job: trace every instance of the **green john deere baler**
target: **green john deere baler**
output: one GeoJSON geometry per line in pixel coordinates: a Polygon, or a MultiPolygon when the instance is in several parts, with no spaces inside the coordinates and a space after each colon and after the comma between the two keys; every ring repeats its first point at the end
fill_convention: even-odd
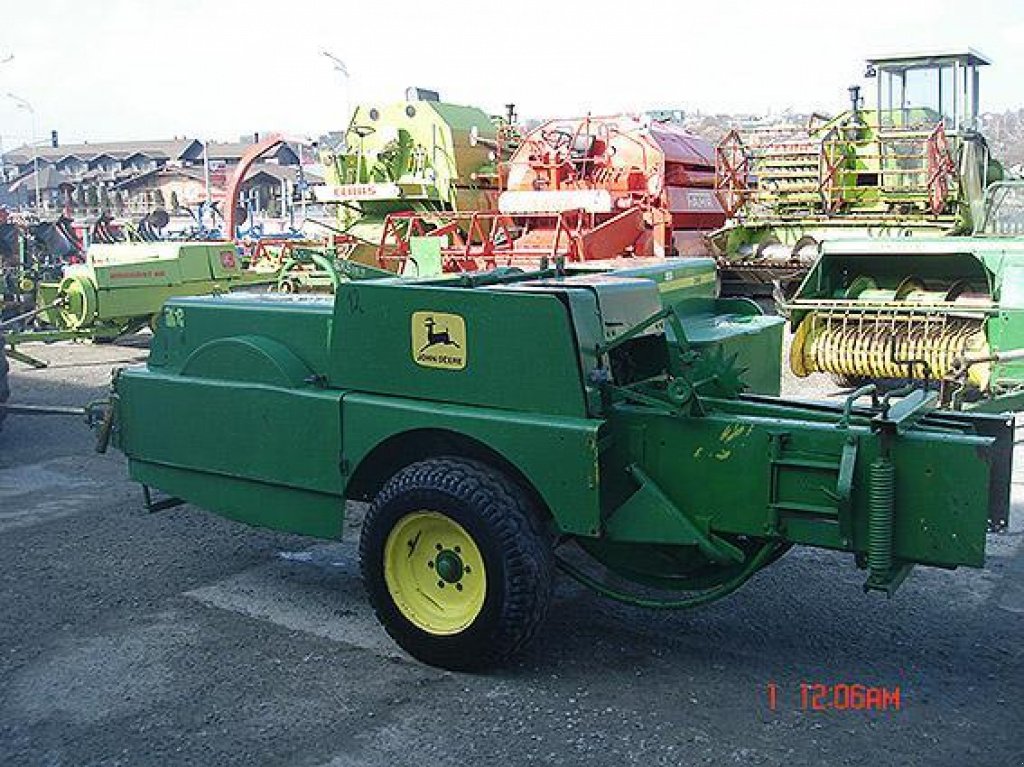
{"type": "Polygon", "coordinates": [[[169,496],[155,506],[187,501],[242,522],[325,538],[341,537],[347,499],[370,501],[358,545],[364,582],[379,619],[398,643],[425,662],[452,668],[480,668],[502,661],[531,638],[547,611],[555,567],[613,598],[656,607],[689,608],[728,595],[797,544],[849,552],[867,572],[865,588],[892,593],[915,563],[945,568],[983,566],[987,528],[1007,521],[1012,424],[997,416],[934,412],[935,396],[923,391],[880,399],[867,387],[841,406],[777,399],[781,319],[762,316],[750,301],[714,299],[699,279],[711,262],[681,260],[619,273],[500,272],[412,281],[388,279],[340,284],[335,297],[267,295],[172,299],[163,310],[148,365],[117,374],[104,432],[126,454],[132,478],[169,496]],[[645,590],[640,596],[608,579],[605,569],[645,590]]]}

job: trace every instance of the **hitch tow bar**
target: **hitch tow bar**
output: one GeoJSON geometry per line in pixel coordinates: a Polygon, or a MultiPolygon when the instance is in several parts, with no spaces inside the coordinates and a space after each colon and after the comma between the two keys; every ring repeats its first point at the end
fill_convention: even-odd
{"type": "Polygon", "coordinates": [[[0,403],[0,408],[10,415],[37,415],[82,416],[89,427],[97,431],[96,452],[105,453],[107,449],[113,428],[114,416],[114,396],[109,399],[91,402],[84,407],[39,405],[8,403],[0,403]]]}

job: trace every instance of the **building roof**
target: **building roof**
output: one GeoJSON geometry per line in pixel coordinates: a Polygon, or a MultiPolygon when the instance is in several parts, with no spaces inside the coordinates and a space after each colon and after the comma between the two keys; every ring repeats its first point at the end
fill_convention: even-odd
{"type": "Polygon", "coordinates": [[[206,146],[206,152],[210,160],[237,160],[252,146],[252,142],[219,142],[211,141],[206,146]]]}
{"type": "MultiPolygon", "coordinates": [[[[206,180],[202,167],[167,167],[153,170],[135,175],[114,185],[115,190],[133,187],[151,180],[174,178],[185,178],[201,182],[206,180]]],[[[266,176],[278,181],[284,180],[294,183],[299,178],[299,166],[290,166],[273,163],[254,163],[247,174],[246,181],[251,181],[261,175],[266,176]]],[[[227,174],[220,172],[211,172],[211,187],[223,186],[233,173],[233,169],[228,169],[227,174]]],[[[305,168],[304,173],[318,179],[320,174],[310,168],[305,168]]]]}
{"type": "MultiPolygon", "coordinates": [[[[207,146],[208,158],[213,161],[238,161],[253,145],[252,141],[230,142],[211,142],[207,146]]],[[[284,160],[288,164],[294,164],[298,162],[298,156],[294,148],[286,143],[273,151],[266,153],[263,157],[276,157],[284,160]]]]}
{"type": "MultiPolygon", "coordinates": [[[[87,161],[104,156],[120,160],[139,155],[160,160],[184,160],[202,153],[203,144],[194,138],[177,138],[165,141],[106,141],[98,143],[70,143],[55,147],[51,146],[39,146],[36,151],[40,160],[55,162],[71,157],[87,161]]],[[[32,146],[20,146],[4,154],[4,162],[22,164],[32,162],[33,150],[32,146]]]]}
{"type": "MultiPolygon", "coordinates": [[[[72,177],[49,165],[39,166],[39,189],[46,190],[58,188],[61,184],[75,185],[72,177]]],[[[35,178],[35,172],[28,172],[17,178],[9,184],[8,189],[13,193],[23,189],[34,190],[36,185],[35,178]]]]}
{"type": "MultiPolygon", "coordinates": [[[[132,156],[141,155],[155,159],[174,160],[190,159],[201,155],[202,145],[198,140],[183,138],[168,140],[108,142],[68,144],[54,148],[49,146],[39,146],[36,150],[39,159],[54,162],[70,157],[90,161],[101,156],[108,156],[115,159],[125,159],[132,156]]],[[[20,164],[31,162],[34,149],[30,146],[22,146],[5,153],[4,158],[5,162],[20,164]]]]}
{"type": "MultiPolygon", "coordinates": [[[[203,142],[197,139],[178,138],[169,140],[106,142],[65,144],[55,148],[47,145],[38,147],[22,146],[3,153],[4,164],[27,165],[37,156],[39,163],[56,163],[69,158],[74,158],[91,164],[100,158],[107,157],[117,160],[124,160],[137,156],[166,161],[202,161],[204,149],[203,142]]],[[[210,141],[207,147],[208,158],[213,161],[237,162],[252,145],[252,141],[218,142],[210,141]]],[[[297,164],[300,158],[291,144],[285,144],[264,157],[275,158],[282,164],[297,164]]]]}
{"type": "Polygon", "coordinates": [[[173,168],[161,168],[134,175],[113,185],[112,189],[123,189],[135,186],[157,178],[186,178],[202,182],[205,178],[202,168],[189,168],[175,167],[173,168]]]}

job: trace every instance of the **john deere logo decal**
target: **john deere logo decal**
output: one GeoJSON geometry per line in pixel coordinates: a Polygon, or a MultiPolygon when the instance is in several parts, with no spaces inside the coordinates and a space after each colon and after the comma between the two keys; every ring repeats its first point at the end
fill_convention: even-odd
{"type": "Polygon", "coordinates": [[[454,370],[464,369],[466,365],[466,329],[464,319],[458,315],[445,313],[420,311],[412,314],[411,323],[411,342],[413,359],[417,364],[427,367],[454,370]]]}

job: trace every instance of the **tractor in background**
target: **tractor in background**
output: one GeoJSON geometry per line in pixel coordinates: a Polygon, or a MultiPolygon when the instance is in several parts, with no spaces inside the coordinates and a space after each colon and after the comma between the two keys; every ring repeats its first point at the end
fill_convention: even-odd
{"type": "Polygon", "coordinates": [[[446,211],[486,210],[494,207],[501,186],[500,173],[501,163],[508,158],[519,137],[514,127],[514,109],[510,104],[508,118],[493,118],[478,108],[439,101],[437,94],[412,88],[404,101],[388,104],[367,104],[356,107],[345,137],[345,149],[324,152],[321,159],[327,173],[325,185],[311,188],[315,201],[337,206],[339,228],[348,240],[348,258],[372,264],[389,214],[397,212],[432,213],[446,211]]]}
{"type": "Polygon", "coordinates": [[[863,108],[859,86],[850,87],[851,108],[835,117],[813,116],[806,127],[780,126],[730,131],[716,148],[716,193],[731,221],[709,238],[721,265],[723,293],[759,297],[789,297],[814,264],[824,241],[869,237],[885,240],[970,234],[982,210],[985,189],[1004,175],[1001,165],[991,157],[987,143],[979,131],[979,71],[991,62],[977,51],[969,50],[868,59],[866,75],[875,81],[875,108],[863,108]]]}

